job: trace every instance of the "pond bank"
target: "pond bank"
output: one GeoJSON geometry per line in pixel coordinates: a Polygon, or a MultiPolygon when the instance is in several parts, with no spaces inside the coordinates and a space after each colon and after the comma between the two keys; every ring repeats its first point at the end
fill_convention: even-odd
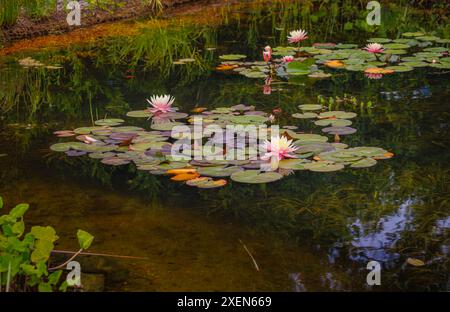
{"type": "MultiPolygon", "coordinates": [[[[83,28],[87,28],[104,23],[159,14],[158,9],[151,5],[145,5],[139,0],[125,0],[123,6],[118,7],[111,11],[106,8],[96,8],[90,11],[87,7],[82,7],[81,20],[81,26],[69,26],[66,20],[68,12],[62,8],[56,9],[51,15],[37,19],[33,19],[21,13],[16,23],[12,25],[7,25],[1,26],[0,39],[0,48],[2,43],[7,45],[15,41],[49,35],[55,35],[69,32],[83,28]]],[[[174,11],[185,10],[193,6],[203,5],[212,1],[204,0],[162,0],[161,3],[163,7],[163,14],[173,14],[174,11]]]]}

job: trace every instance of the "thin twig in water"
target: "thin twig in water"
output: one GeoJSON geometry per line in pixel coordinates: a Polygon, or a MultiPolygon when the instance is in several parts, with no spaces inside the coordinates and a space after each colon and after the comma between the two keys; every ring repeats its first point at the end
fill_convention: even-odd
{"type": "MultiPolygon", "coordinates": [[[[82,252],[78,254],[80,255],[91,256],[97,256],[110,257],[128,259],[145,260],[149,260],[149,258],[143,257],[130,256],[120,255],[111,254],[99,253],[86,252],[82,252]]],[[[59,250],[52,250],[52,253],[65,254],[75,254],[76,252],[71,251],[59,250]]]]}
{"type": "Polygon", "coordinates": [[[62,264],[55,267],[49,268],[49,272],[51,270],[55,270],[63,268],[70,262],[78,256],[83,250],[84,249],[80,249],[80,250],[73,254],[73,256],[67,260],[67,261],[62,264]]]}
{"type": "Polygon", "coordinates": [[[252,260],[254,264],[256,270],[259,271],[259,267],[255,259],[244,243],[243,243],[241,239],[239,239],[239,241],[243,246],[243,247],[248,254],[252,260]]]}

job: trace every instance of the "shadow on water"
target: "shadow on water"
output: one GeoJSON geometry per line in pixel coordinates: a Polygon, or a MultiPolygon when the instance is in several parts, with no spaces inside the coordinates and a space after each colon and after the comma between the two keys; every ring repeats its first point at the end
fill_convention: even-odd
{"type": "MultiPolygon", "coordinates": [[[[95,234],[94,251],[148,257],[145,261],[132,260],[101,263],[85,260],[89,270],[106,272],[108,290],[371,290],[365,284],[367,261],[378,260],[383,265],[382,290],[445,290],[448,282],[449,181],[448,72],[420,69],[375,80],[366,79],[362,73],[341,72],[326,80],[303,79],[296,85],[280,85],[269,95],[263,93],[263,82],[215,72],[219,54],[241,52],[257,60],[263,46],[283,44],[288,30],[301,26],[310,30],[312,41],[363,42],[369,37],[380,36],[396,37],[402,32],[424,28],[448,37],[449,28],[438,19],[430,19],[422,11],[395,5],[386,10],[385,21],[378,29],[367,28],[364,10],[357,11],[349,0],[341,7],[323,2],[279,2],[269,5],[257,1],[244,5],[214,9],[215,22],[192,23],[192,17],[173,18],[160,23],[149,21],[134,36],[105,38],[90,42],[42,52],[19,52],[0,59],[2,79],[0,85],[1,133],[2,147],[0,192],[8,203],[31,202],[28,224],[51,224],[61,236],[60,249],[70,249],[76,244],[73,234],[78,227],[95,234]],[[197,107],[220,107],[243,103],[267,111],[281,107],[285,119],[305,130],[313,129],[307,121],[289,119],[299,104],[321,102],[331,108],[358,112],[354,125],[358,132],[342,140],[348,145],[381,146],[393,152],[395,157],[372,168],[323,174],[302,171],[273,184],[249,186],[232,182],[219,190],[196,190],[138,170],[133,165],[111,168],[87,157],[73,158],[49,152],[48,146],[55,142],[52,131],[90,125],[96,120],[108,116],[123,118],[127,111],[145,108],[145,98],[160,93],[172,93],[181,112],[197,107]],[[62,69],[22,68],[16,61],[27,56],[62,69]],[[409,257],[426,260],[426,267],[412,267],[405,263],[409,257]],[[261,270],[257,271],[240,240],[250,249],[261,270]],[[192,57],[192,63],[173,65],[175,60],[192,57]],[[373,103],[372,109],[360,102],[373,103]],[[357,101],[342,100],[353,96],[357,101]]],[[[129,120],[135,125],[149,127],[145,121],[129,120]]]]}

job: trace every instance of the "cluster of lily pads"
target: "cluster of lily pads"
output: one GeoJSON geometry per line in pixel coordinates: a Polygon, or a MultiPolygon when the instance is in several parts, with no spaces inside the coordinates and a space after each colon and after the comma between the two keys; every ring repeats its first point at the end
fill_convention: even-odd
{"type": "Polygon", "coordinates": [[[241,54],[220,55],[221,64],[215,69],[219,71],[233,71],[250,78],[264,78],[276,76],[280,78],[288,78],[292,76],[307,75],[312,78],[327,78],[331,76],[330,72],[324,71],[324,68],[341,69],[364,72],[367,77],[373,79],[378,79],[389,73],[411,71],[416,68],[429,67],[443,69],[450,69],[450,61],[448,44],[450,39],[444,39],[419,32],[403,33],[400,39],[376,38],[371,38],[366,41],[380,47],[380,51],[374,51],[367,47],[363,49],[356,44],[340,43],[315,43],[311,46],[281,46],[273,48],[266,47],[264,54],[264,61],[245,61],[246,56],[241,54]],[[266,57],[267,48],[269,48],[272,57],[266,57]]]}
{"type": "MultiPolygon", "coordinates": [[[[314,119],[317,126],[326,126],[322,130],[323,134],[305,133],[299,131],[297,126],[285,126],[279,129],[287,151],[292,152],[288,157],[276,162],[275,170],[263,170],[265,164],[271,161],[260,157],[246,157],[242,160],[228,160],[228,156],[214,161],[208,155],[225,155],[236,152],[240,147],[227,144],[222,148],[203,150],[203,158],[175,159],[172,153],[172,146],[179,137],[177,131],[172,131],[175,126],[185,125],[190,128],[194,128],[193,124],[197,117],[202,117],[203,128],[211,124],[224,128],[228,125],[254,125],[269,124],[274,121],[271,114],[257,110],[253,107],[241,104],[230,107],[221,107],[210,110],[200,107],[194,108],[190,114],[175,111],[171,106],[173,98],[168,96],[151,98],[152,108],[128,112],[126,117],[150,119],[150,130],[135,126],[124,126],[125,120],[117,118],[106,118],[95,121],[95,125],[68,130],[55,131],[55,135],[62,141],[51,145],[50,149],[57,152],[63,152],[69,157],[86,155],[91,158],[100,160],[105,165],[118,166],[134,163],[138,170],[143,170],[155,175],[170,175],[173,181],[184,181],[187,185],[202,188],[213,188],[227,185],[226,176],[236,182],[256,184],[272,182],[280,179],[296,170],[308,170],[318,172],[328,172],[340,170],[347,165],[353,168],[360,168],[374,166],[378,160],[393,157],[391,153],[379,147],[349,147],[339,141],[339,136],[353,133],[357,130],[350,127],[352,118],[356,118],[356,113],[340,111],[327,111],[319,104],[300,104],[301,113],[294,114],[293,118],[314,119]],[[328,135],[334,135],[334,141],[330,142],[328,135]],[[169,111],[162,113],[157,110],[163,108],[169,111]],[[74,136],[77,141],[66,141],[74,136]]],[[[203,133],[192,140],[199,139],[202,143],[217,140],[216,136],[203,133]]],[[[247,143],[243,150],[245,155],[251,154],[247,143]]]]}

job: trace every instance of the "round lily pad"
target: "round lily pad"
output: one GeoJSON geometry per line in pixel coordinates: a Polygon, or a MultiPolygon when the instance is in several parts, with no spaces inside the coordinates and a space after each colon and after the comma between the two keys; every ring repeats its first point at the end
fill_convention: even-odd
{"type": "Polygon", "coordinates": [[[103,158],[101,161],[103,164],[116,166],[129,164],[131,162],[128,160],[124,159],[114,156],[115,157],[111,157],[103,158]]]}
{"type": "Polygon", "coordinates": [[[68,151],[71,147],[71,143],[57,143],[52,145],[51,144],[50,149],[53,151],[60,152],[64,152],[68,151]]]}
{"type": "Polygon", "coordinates": [[[323,128],[322,131],[329,134],[340,135],[347,135],[355,133],[357,130],[354,128],[343,126],[345,127],[339,127],[335,126],[337,127],[331,127],[323,128]]]}
{"type": "Polygon", "coordinates": [[[229,61],[234,60],[238,60],[246,58],[246,55],[238,54],[229,54],[225,55],[222,55],[218,57],[222,60],[227,60],[229,61]]]}
{"type": "Polygon", "coordinates": [[[216,177],[227,177],[236,172],[244,170],[240,167],[235,166],[227,167],[222,167],[216,166],[214,167],[203,167],[198,169],[198,173],[203,176],[216,177]]]}
{"type": "Polygon", "coordinates": [[[331,172],[340,170],[344,169],[344,165],[342,164],[332,164],[325,162],[312,162],[304,165],[305,169],[316,172],[331,172]]]}
{"type": "Polygon", "coordinates": [[[300,119],[304,119],[317,118],[318,116],[318,114],[311,112],[308,112],[304,113],[298,113],[292,114],[292,117],[300,119]]]}
{"type": "Polygon", "coordinates": [[[313,111],[320,110],[324,107],[322,105],[318,104],[303,104],[298,106],[301,110],[306,111],[313,111]]]}
{"type": "Polygon", "coordinates": [[[183,123],[179,122],[169,122],[165,123],[155,123],[151,125],[151,128],[155,130],[166,131],[171,131],[173,127],[178,126],[184,125],[183,123]]]}
{"type": "Polygon", "coordinates": [[[126,114],[126,116],[136,118],[150,118],[152,115],[149,111],[145,110],[137,110],[135,111],[131,111],[126,114]]]}
{"type": "Polygon", "coordinates": [[[293,143],[296,145],[298,145],[305,141],[310,142],[325,142],[329,139],[325,136],[324,136],[316,134],[297,134],[294,138],[298,140],[293,143]]]}
{"type": "Polygon", "coordinates": [[[304,159],[284,159],[279,162],[279,167],[280,169],[295,170],[305,170],[304,164],[308,162],[304,159]]]}
{"type": "Polygon", "coordinates": [[[322,112],[319,116],[321,118],[331,118],[333,117],[341,119],[351,119],[357,116],[357,114],[353,112],[337,111],[330,111],[326,112],[322,112]]]}
{"type": "Polygon", "coordinates": [[[369,158],[365,158],[358,161],[357,161],[350,165],[350,167],[355,168],[365,168],[370,167],[376,165],[377,161],[375,159],[369,158]]]}
{"type": "Polygon", "coordinates": [[[95,122],[96,125],[103,126],[115,126],[119,125],[125,121],[122,119],[112,118],[110,119],[100,119],[96,121],[95,122]]]}
{"type": "Polygon", "coordinates": [[[242,170],[244,171],[239,171],[234,173],[231,175],[231,179],[236,182],[253,184],[266,183],[273,182],[279,180],[283,177],[280,173],[274,172],[262,172],[258,170],[242,170]]]}

